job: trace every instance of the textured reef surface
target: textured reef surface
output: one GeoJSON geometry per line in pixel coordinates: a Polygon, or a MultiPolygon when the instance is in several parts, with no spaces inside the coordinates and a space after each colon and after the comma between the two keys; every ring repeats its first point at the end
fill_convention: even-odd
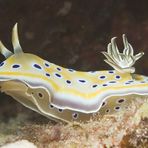
{"type": "Polygon", "coordinates": [[[79,123],[81,124],[75,123],[67,124],[50,122],[44,118],[39,120],[37,116],[31,119],[28,111],[28,115],[20,113],[15,117],[11,118],[5,122],[0,120],[0,145],[16,142],[14,145],[18,145],[20,143],[21,145],[30,144],[27,142],[32,142],[31,146],[35,148],[34,144],[38,147],[57,147],[57,148],[66,146],[70,148],[77,147],[136,147],[146,147],[148,144],[148,109],[147,111],[148,105],[148,98],[143,99],[145,100],[140,100],[140,98],[136,98],[137,101],[135,101],[130,105],[128,110],[121,113],[120,114],[108,115],[102,117],[98,115],[87,123],[79,123]]]}

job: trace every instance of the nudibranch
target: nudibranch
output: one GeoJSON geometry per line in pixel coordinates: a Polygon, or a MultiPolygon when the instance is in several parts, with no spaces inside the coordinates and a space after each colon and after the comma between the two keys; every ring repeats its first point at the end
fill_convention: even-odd
{"type": "Polygon", "coordinates": [[[129,44],[125,35],[123,35],[123,39],[124,47],[123,53],[120,53],[116,44],[116,38],[112,38],[107,48],[107,52],[101,52],[106,56],[105,62],[114,68],[114,70],[94,71],[83,72],[65,68],[54,64],[47,61],[33,54],[28,53],[24,53],[20,45],[19,41],[17,27],[16,23],[12,32],[12,42],[14,50],[14,54],[10,51],[0,42],[0,52],[5,56],[6,60],[0,63],[0,90],[11,96],[25,106],[47,117],[51,118],[55,120],[61,120],[66,122],[77,121],[88,121],[94,114],[99,112],[102,115],[115,113],[127,108],[132,100],[140,96],[141,98],[148,97],[148,77],[142,75],[134,74],[135,70],[133,66],[137,60],[143,56],[144,52],[134,55],[133,47],[129,44]]]}

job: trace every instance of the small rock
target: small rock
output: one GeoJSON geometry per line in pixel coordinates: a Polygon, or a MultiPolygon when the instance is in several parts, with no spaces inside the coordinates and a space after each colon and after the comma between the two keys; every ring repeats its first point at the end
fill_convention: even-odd
{"type": "Polygon", "coordinates": [[[32,143],[26,140],[20,140],[13,143],[10,143],[3,146],[0,148],[18,148],[16,147],[23,148],[37,148],[37,146],[36,146],[32,143]]]}

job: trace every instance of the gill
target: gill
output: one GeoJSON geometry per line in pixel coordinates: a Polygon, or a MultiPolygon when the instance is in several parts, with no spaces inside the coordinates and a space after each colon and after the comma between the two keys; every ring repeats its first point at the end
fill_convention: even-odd
{"type": "Polygon", "coordinates": [[[135,55],[134,56],[134,51],[132,45],[128,42],[127,38],[124,33],[122,36],[123,40],[124,48],[123,53],[120,53],[118,47],[116,43],[116,37],[114,37],[111,39],[111,43],[109,43],[107,48],[107,52],[104,52],[103,50],[102,54],[107,58],[104,61],[116,70],[121,73],[129,73],[131,75],[132,79],[137,79],[134,74],[135,72],[135,67],[133,67],[133,66],[137,60],[139,60],[144,54],[144,52],[141,52],[135,55]]]}

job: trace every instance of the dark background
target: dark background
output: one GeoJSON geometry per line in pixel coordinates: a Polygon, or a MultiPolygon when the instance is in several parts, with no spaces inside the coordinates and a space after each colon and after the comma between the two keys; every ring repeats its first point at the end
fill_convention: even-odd
{"type": "MultiPolygon", "coordinates": [[[[111,68],[103,62],[103,55],[101,55],[100,51],[106,50],[107,45],[112,37],[117,36],[118,44],[121,50],[123,49],[122,42],[122,34],[125,33],[128,37],[129,42],[133,45],[136,53],[140,52],[141,50],[145,52],[145,56],[136,63],[136,72],[141,74],[148,75],[148,59],[147,61],[148,53],[148,0],[142,0],[93,0],[44,0],[0,0],[0,38],[4,44],[8,49],[12,50],[11,37],[11,32],[15,23],[18,22],[20,42],[25,52],[33,53],[53,63],[66,67],[73,68],[79,70],[99,70],[111,68]]],[[[12,113],[16,111],[28,110],[24,108],[10,97],[4,94],[0,94],[0,117],[4,116],[6,117],[15,113],[12,113]]],[[[0,56],[0,61],[4,60],[4,56],[0,56]]]]}

